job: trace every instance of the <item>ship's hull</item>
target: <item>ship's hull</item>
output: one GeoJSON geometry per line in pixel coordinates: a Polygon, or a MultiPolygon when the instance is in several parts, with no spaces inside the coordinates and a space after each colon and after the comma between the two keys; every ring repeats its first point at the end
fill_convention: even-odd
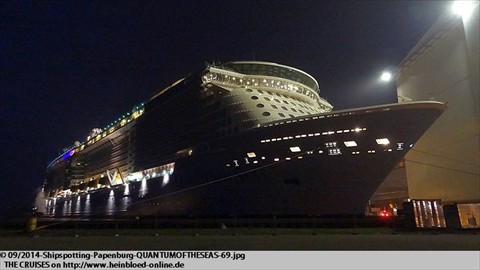
{"type": "Polygon", "coordinates": [[[47,215],[58,216],[90,216],[135,215],[176,216],[240,216],[263,215],[341,215],[362,214],[369,198],[396,164],[402,159],[411,147],[445,109],[444,104],[432,102],[398,104],[313,115],[274,122],[233,135],[210,141],[207,149],[176,160],[174,172],[167,178],[159,177],[128,184],[101,189],[91,192],[48,200],[49,209],[47,215]]]}

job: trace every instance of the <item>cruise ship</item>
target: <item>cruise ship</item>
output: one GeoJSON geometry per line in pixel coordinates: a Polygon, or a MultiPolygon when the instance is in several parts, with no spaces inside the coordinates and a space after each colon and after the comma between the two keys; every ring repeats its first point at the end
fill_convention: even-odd
{"type": "Polygon", "coordinates": [[[352,215],[363,214],[369,198],[394,167],[446,108],[445,104],[431,101],[394,104],[335,111],[332,105],[320,96],[319,86],[315,78],[301,70],[276,63],[253,61],[239,61],[207,65],[201,72],[179,79],[103,128],[95,128],[83,143],[78,141],[49,164],[42,192],[45,198],[45,215],[54,217],[95,216],[125,216],[134,215],[218,217],[227,216],[259,216],[352,215]]]}

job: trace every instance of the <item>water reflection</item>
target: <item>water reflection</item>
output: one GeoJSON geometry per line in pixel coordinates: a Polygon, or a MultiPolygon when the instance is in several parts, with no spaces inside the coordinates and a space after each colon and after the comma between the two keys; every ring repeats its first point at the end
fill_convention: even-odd
{"type": "Polygon", "coordinates": [[[141,187],[139,191],[139,197],[143,197],[148,193],[148,189],[147,182],[146,178],[143,178],[141,183],[141,187]]]}
{"type": "Polygon", "coordinates": [[[87,194],[85,201],[85,205],[84,207],[83,214],[89,214],[91,213],[90,198],[90,194],[87,194]]]}
{"type": "Polygon", "coordinates": [[[127,183],[124,184],[125,188],[124,191],[124,195],[130,195],[130,185],[127,183]]]}
{"type": "Polygon", "coordinates": [[[81,212],[81,197],[78,195],[73,198],[74,202],[73,204],[72,202],[73,211],[71,211],[75,214],[80,214],[81,212]]]}
{"type": "Polygon", "coordinates": [[[168,184],[169,180],[169,174],[165,172],[163,177],[162,186],[163,187],[168,184]]]}
{"type": "Polygon", "coordinates": [[[115,196],[113,188],[110,192],[107,203],[107,210],[106,208],[107,215],[111,215],[114,214],[115,210],[115,196]]]}

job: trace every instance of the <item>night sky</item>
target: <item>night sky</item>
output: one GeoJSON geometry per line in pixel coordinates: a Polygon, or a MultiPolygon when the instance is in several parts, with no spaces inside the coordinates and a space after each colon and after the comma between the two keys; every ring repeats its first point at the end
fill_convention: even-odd
{"type": "Polygon", "coordinates": [[[4,1],[0,1],[0,177],[0,211],[22,213],[34,203],[35,191],[44,181],[46,167],[63,149],[77,141],[84,141],[91,129],[104,126],[136,105],[149,99],[156,89],[162,88],[184,75],[202,70],[206,63],[239,60],[270,61],[295,67],[305,71],[317,79],[321,90],[320,94],[338,109],[350,108],[396,102],[395,88],[376,82],[383,69],[396,67],[438,17],[447,10],[450,1],[247,1],[172,1],[4,1]]]}

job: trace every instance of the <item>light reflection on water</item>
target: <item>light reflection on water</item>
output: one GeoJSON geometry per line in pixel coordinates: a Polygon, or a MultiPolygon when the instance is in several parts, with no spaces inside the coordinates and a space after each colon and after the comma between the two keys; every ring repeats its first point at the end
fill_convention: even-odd
{"type": "Polygon", "coordinates": [[[122,211],[126,211],[131,202],[131,198],[128,196],[124,196],[122,199],[121,206],[120,210],[122,211]]]}
{"type": "Polygon", "coordinates": [[[129,195],[130,193],[130,184],[126,183],[124,184],[125,188],[124,191],[124,195],[129,195]]]}
{"type": "Polygon", "coordinates": [[[51,198],[53,199],[48,199],[47,204],[46,214],[49,215],[55,215],[56,205],[57,198],[51,198]]]}
{"type": "Polygon", "coordinates": [[[91,213],[90,198],[90,194],[87,194],[85,201],[85,205],[84,207],[83,214],[89,214],[91,213]]]}
{"type": "Polygon", "coordinates": [[[113,188],[110,192],[107,203],[106,214],[109,215],[113,215],[115,212],[115,196],[113,188]]]}
{"type": "Polygon", "coordinates": [[[148,192],[147,180],[144,178],[143,178],[141,183],[141,187],[139,193],[139,197],[144,197],[148,192]]]}
{"type": "Polygon", "coordinates": [[[75,214],[80,214],[81,212],[81,197],[79,196],[75,196],[73,199],[73,201],[76,203],[72,204],[73,210],[72,212],[75,214]]]}
{"type": "MultiPolygon", "coordinates": [[[[48,208],[47,215],[53,217],[70,217],[107,216],[112,216],[126,212],[134,201],[147,195],[151,191],[155,191],[155,187],[151,187],[150,179],[143,179],[142,181],[109,188],[110,189],[100,189],[86,193],[72,194],[71,196],[54,198],[49,198],[47,204],[48,208]]],[[[169,176],[153,178],[159,180],[156,185],[168,184],[169,176]]]]}
{"type": "Polygon", "coordinates": [[[69,200],[65,200],[63,203],[63,206],[62,213],[65,217],[66,216],[70,214],[69,211],[69,202],[70,202],[69,200]]]}

